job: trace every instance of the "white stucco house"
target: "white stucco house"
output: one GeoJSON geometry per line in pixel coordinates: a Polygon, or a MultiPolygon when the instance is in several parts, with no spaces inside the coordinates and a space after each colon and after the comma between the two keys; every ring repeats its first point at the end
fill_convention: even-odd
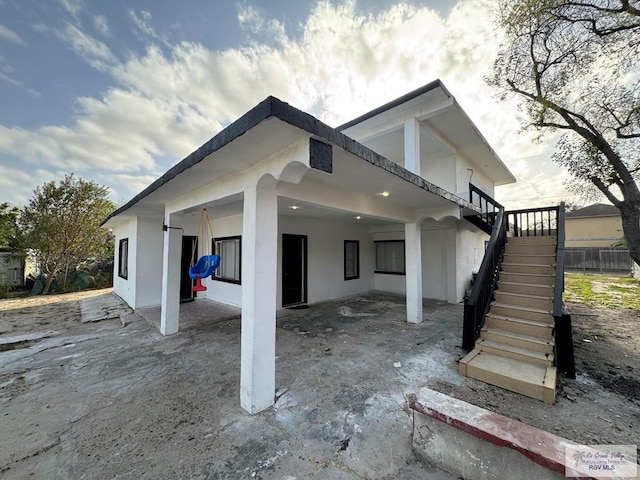
{"type": "Polygon", "coordinates": [[[0,248],[0,285],[20,286],[24,284],[25,276],[25,263],[24,259],[17,257],[8,249],[0,248]]]}
{"type": "Polygon", "coordinates": [[[250,413],[258,412],[273,404],[275,387],[275,311],[284,307],[333,299],[374,290],[406,294],[407,322],[422,322],[422,297],[460,302],[473,272],[479,267],[488,236],[463,218],[466,213],[480,211],[469,202],[469,181],[491,196],[496,186],[516,181],[444,85],[438,79],[335,129],[314,117],[270,96],[162,175],[102,223],[113,230],[116,241],[114,291],[134,308],[161,304],[161,332],[166,335],[178,332],[180,301],[192,299],[191,282],[187,274],[201,209],[206,206],[222,262],[215,276],[204,281],[207,291],[199,293],[197,299],[206,298],[241,307],[241,405],[250,413]]]}

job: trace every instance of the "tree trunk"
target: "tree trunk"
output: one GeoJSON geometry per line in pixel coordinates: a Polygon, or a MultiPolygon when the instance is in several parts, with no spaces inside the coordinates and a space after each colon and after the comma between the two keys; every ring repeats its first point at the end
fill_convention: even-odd
{"type": "Polygon", "coordinates": [[[624,201],[619,207],[621,214],[623,231],[625,239],[629,249],[630,256],[635,263],[640,266],[640,209],[632,202],[624,201]]]}
{"type": "Polygon", "coordinates": [[[52,274],[50,274],[48,278],[42,293],[43,295],[47,295],[52,284],[54,279],[54,275],[52,274]]]}

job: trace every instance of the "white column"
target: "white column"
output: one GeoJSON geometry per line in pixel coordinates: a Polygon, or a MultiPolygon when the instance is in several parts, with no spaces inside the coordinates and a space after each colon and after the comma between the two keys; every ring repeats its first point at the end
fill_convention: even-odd
{"type": "Polygon", "coordinates": [[[183,232],[181,228],[182,226],[182,215],[177,214],[165,215],[164,223],[170,227],[164,232],[163,247],[162,295],[161,300],[161,321],[160,330],[163,335],[170,335],[178,332],[179,325],[181,263],[181,253],[183,232]]]}
{"type": "Polygon", "coordinates": [[[423,321],[422,298],[422,265],[421,242],[421,228],[420,223],[407,223],[405,226],[405,251],[406,273],[406,292],[407,322],[412,323],[420,323],[423,321]]]}
{"type": "Polygon", "coordinates": [[[413,173],[417,175],[421,175],[420,170],[420,124],[418,120],[414,118],[410,118],[404,121],[404,154],[405,168],[413,173]]]}
{"type": "Polygon", "coordinates": [[[240,398],[242,407],[252,415],[274,405],[275,387],[276,293],[277,277],[277,195],[275,189],[275,182],[271,179],[266,186],[252,186],[245,189],[244,196],[242,250],[242,293],[241,370],[240,398]]]}

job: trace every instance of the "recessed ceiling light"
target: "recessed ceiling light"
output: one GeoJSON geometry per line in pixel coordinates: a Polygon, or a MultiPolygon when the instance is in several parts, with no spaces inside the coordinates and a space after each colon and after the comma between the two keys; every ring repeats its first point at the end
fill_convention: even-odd
{"type": "Polygon", "coordinates": [[[386,191],[384,191],[380,194],[385,197],[387,197],[391,194],[389,192],[385,190],[386,191]]]}
{"type": "Polygon", "coordinates": [[[291,209],[295,210],[300,209],[300,207],[296,205],[294,205],[290,207],[291,209]]]}
{"type": "Polygon", "coordinates": [[[359,220],[363,217],[359,216],[354,217],[358,220],[359,220]]]}

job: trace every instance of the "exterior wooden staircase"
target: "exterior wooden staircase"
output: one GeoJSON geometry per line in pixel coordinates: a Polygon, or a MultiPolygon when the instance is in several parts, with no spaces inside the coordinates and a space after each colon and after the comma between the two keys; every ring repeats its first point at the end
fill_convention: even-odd
{"type": "Polygon", "coordinates": [[[522,236],[507,238],[496,290],[488,312],[484,317],[484,323],[474,347],[459,363],[460,374],[549,403],[555,403],[557,369],[554,365],[554,319],[553,312],[557,236],[522,236]]]}

